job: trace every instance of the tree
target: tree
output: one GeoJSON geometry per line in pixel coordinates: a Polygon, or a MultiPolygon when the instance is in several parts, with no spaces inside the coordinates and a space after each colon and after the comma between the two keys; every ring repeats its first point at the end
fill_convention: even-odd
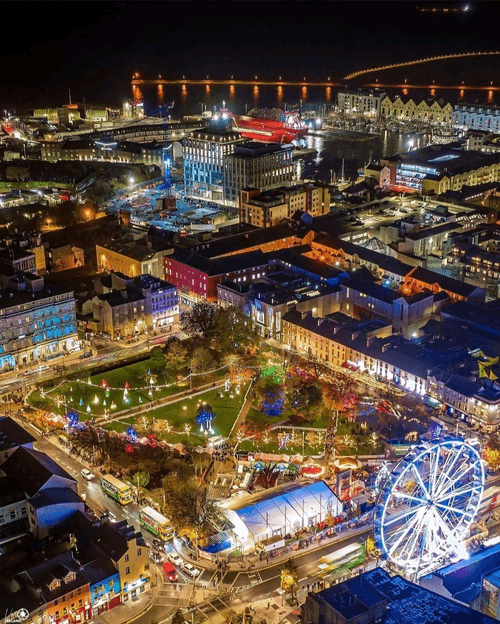
{"type": "Polygon", "coordinates": [[[323,407],[323,395],[320,387],[314,382],[306,382],[305,384],[301,384],[294,392],[292,396],[292,406],[294,410],[298,412],[303,416],[309,419],[314,418],[323,407]]]}
{"type": "Polygon", "coordinates": [[[214,359],[210,352],[205,348],[201,347],[197,347],[193,352],[190,362],[191,372],[204,374],[214,368],[215,363],[214,359]]]}
{"type": "Polygon", "coordinates": [[[214,304],[206,302],[201,302],[194,305],[190,312],[186,312],[181,315],[180,325],[180,329],[189,336],[197,338],[201,340],[206,340],[209,344],[216,338],[219,328],[219,318],[222,308],[214,304]]]}
{"type": "Polygon", "coordinates": [[[150,351],[149,369],[153,375],[164,375],[166,367],[167,361],[165,355],[160,347],[155,347],[150,351]]]}
{"type": "Polygon", "coordinates": [[[150,475],[149,471],[136,471],[132,478],[132,482],[136,487],[137,499],[139,499],[140,488],[142,487],[146,488],[150,481],[150,475]]]}
{"type": "Polygon", "coordinates": [[[241,308],[235,306],[231,306],[220,310],[217,321],[217,342],[214,346],[219,350],[226,353],[232,353],[244,349],[254,347],[259,343],[260,339],[259,335],[254,323],[245,314],[241,308]]]}
{"type": "Polygon", "coordinates": [[[286,563],[280,574],[280,585],[283,590],[287,593],[291,593],[291,597],[292,601],[295,600],[296,592],[298,588],[298,571],[292,559],[289,559],[286,563]]]}
{"type": "Polygon", "coordinates": [[[485,458],[487,463],[490,470],[495,471],[500,467],[500,437],[496,432],[490,435],[487,443],[485,451],[485,458]]]}
{"type": "Polygon", "coordinates": [[[185,619],[182,613],[181,607],[180,609],[179,607],[172,616],[171,623],[172,624],[185,624],[185,619]]]}
{"type": "Polygon", "coordinates": [[[172,340],[167,345],[165,352],[167,370],[173,378],[177,378],[187,366],[188,358],[188,353],[186,348],[180,340],[172,340]]]}
{"type": "Polygon", "coordinates": [[[181,481],[173,474],[164,480],[164,510],[171,523],[176,534],[180,537],[185,536],[192,542],[203,545],[207,543],[210,536],[220,531],[224,523],[223,515],[216,503],[208,496],[208,486],[199,482],[193,478],[181,481]]]}

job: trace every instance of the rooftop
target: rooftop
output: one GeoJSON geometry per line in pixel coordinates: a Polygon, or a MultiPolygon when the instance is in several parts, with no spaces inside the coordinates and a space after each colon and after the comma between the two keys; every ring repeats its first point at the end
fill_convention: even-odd
{"type": "Polygon", "coordinates": [[[39,451],[23,447],[19,447],[2,465],[2,470],[6,473],[8,477],[15,481],[30,498],[35,494],[54,476],[61,478],[67,481],[67,487],[76,484],[76,480],[47,455],[39,451]]]}
{"type": "Polygon", "coordinates": [[[0,418],[0,452],[4,452],[16,447],[31,444],[35,441],[35,438],[25,429],[10,417],[6,416],[0,418]]]}

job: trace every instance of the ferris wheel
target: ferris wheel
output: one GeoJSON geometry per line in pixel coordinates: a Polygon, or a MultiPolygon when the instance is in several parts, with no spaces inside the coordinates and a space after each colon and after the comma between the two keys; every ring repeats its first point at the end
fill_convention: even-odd
{"type": "Polygon", "coordinates": [[[419,578],[444,565],[446,557],[463,552],[467,532],[479,507],[484,486],[484,471],[479,451],[461,439],[446,439],[441,441],[434,440],[415,447],[401,460],[387,478],[380,495],[375,518],[375,533],[378,546],[386,559],[404,570],[410,577],[419,578]]]}

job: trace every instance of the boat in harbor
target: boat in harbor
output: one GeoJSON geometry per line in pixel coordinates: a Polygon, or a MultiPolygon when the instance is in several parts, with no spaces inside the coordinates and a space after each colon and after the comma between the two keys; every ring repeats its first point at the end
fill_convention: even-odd
{"type": "Polygon", "coordinates": [[[233,121],[233,126],[236,131],[240,133],[243,137],[262,142],[292,143],[295,140],[303,138],[308,132],[308,127],[302,120],[299,111],[283,111],[280,109],[255,108],[249,111],[247,115],[234,115],[227,109],[223,108],[220,112],[222,117],[231,117],[233,121]]]}

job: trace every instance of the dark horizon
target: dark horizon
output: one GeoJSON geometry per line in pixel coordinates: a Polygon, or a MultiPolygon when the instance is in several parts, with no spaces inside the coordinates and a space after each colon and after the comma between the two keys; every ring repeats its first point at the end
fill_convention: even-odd
{"type": "Polygon", "coordinates": [[[60,3],[38,4],[8,3],[4,5],[4,23],[22,22],[23,46],[13,52],[4,50],[2,107],[24,107],[62,104],[67,101],[70,88],[74,99],[115,104],[130,95],[129,85],[133,72],[137,71],[146,77],[179,76],[225,78],[231,75],[274,77],[281,74],[300,79],[305,75],[312,79],[341,77],[350,71],[392,61],[409,60],[435,54],[498,49],[497,27],[500,8],[496,3],[474,3],[469,13],[437,15],[417,12],[417,3],[409,2],[160,2],[71,3],[74,8],[83,7],[75,23],[65,14],[46,10],[62,7],[60,3]]]}

